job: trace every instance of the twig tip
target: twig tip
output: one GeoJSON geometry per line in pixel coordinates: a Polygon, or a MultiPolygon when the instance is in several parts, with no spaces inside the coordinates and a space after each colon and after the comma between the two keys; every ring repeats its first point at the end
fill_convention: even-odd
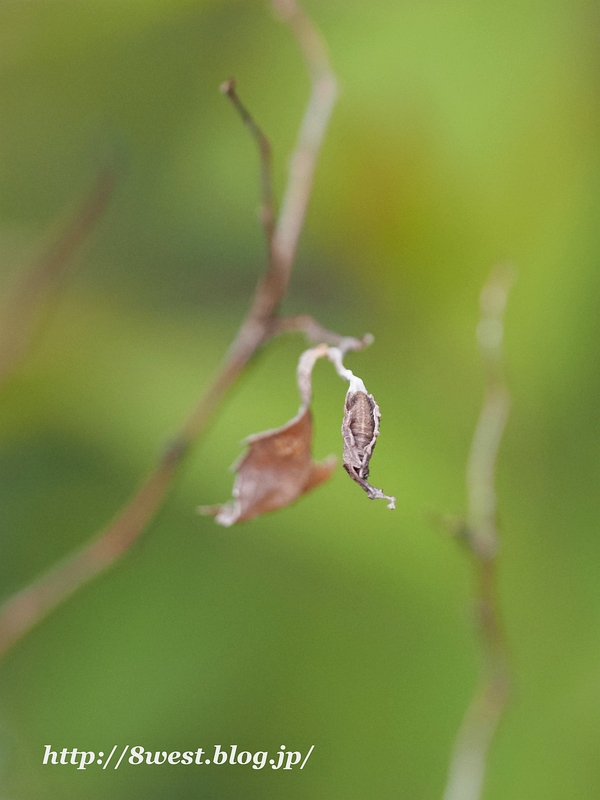
{"type": "Polygon", "coordinates": [[[223,83],[219,86],[221,92],[225,95],[230,95],[234,91],[236,86],[236,82],[235,78],[231,78],[223,83]]]}

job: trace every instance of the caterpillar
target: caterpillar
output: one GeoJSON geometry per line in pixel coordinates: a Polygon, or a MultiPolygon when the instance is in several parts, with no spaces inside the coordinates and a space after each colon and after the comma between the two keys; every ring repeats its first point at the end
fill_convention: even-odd
{"type": "Polygon", "coordinates": [[[372,395],[360,391],[348,392],[346,399],[344,419],[342,427],[342,433],[344,440],[344,465],[352,466],[360,478],[367,479],[369,474],[369,463],[379,431],[379,422],[380,416],[379,409],[372,395]]]}

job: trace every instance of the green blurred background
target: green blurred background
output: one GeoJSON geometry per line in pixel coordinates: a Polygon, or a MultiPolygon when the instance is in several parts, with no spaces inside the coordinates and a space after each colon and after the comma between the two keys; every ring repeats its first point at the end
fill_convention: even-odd
{"type": "MultiPolygon", "coordinates": [[[[346,360],[377,398],[384,417],[371,480],[399,499],[394,513],[368,499],[340,468],[330,482],[288,509],[227,530],[195,514],[196,505],[223,501],[231,494],[230,466],[245,435],[284,423],[298,410],[294,368],[304,344],[298,335],[276,341],[257,359],[181,472],[167,503],[138,544],[117,566],[86,587],[16,646],[0,668],[0,796],[5,800],[196,798],[277,799],[440,798],[453,739],[475,684],[480,656],[472,630],[471,571],[463,553],[435,520],[442,514],[464,512],[464,464],[482,396],[484,374],[475,343],[479,291],[495,262],[511,258],[519,271],[506,316],[508,373],[514,403],[497,470],[502,543],[500,594],[517,686],[491,755],[485,799],[557,800],[600,797],[599,493],[600,115],[599,9],[587,0],[403,0],[307,0],[306,6],[326,36],[342,89],[327,137],[285,311],[314,314],[325,326],[353,335],[375,334],[373,347],[346,360]],[[114,743],[170,751],[236,743],[244,751],[316,748],[302,773],[243,767],[121,766],[120,771],[41,766],[44,744],[108,752],[114,743]]],[[[125,502],[211,378],[245,310],[265,257],[258,217],[258,173],[253,143],[217,86],[230,76],[274,145],[276,188],[281,191],[309,83],[292,36],[261,0],[88,0],[4,0],[0,9],[0,244],[3,291],[55,233],[110,152],[125,164],[113,202],[78,260],[79,267],[32,352],[0,398],[1,586],[6,598],[104,525],[125,502]]],[[[316,458],[341,451],[340,424],[345,385],[321,362],[315,372],[316,458]]]]}

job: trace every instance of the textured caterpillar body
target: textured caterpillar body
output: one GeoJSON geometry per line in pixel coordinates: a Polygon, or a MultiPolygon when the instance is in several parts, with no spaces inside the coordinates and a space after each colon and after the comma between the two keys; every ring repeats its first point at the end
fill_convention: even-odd
{"type": "Polygon", "coordinates": [[[359,451],[364,451],[365,447],[372,441],[375,429],[375,421],[373,415],[373,405],[366,394],[362,392],[356,392],[348,398],[346,406],[349,416],[349,428],[353,436],[356,446],[359,451]]]}
{"type": "Polygon", "coordinates": [[[355,471],[357,475],[366,480],[369,474],[368,466],[376,441],[379,431],[380,411],[372,395],[360,391],[347,393],[342,431],[344,441],[344,465],[348,472],[355,471]]]}

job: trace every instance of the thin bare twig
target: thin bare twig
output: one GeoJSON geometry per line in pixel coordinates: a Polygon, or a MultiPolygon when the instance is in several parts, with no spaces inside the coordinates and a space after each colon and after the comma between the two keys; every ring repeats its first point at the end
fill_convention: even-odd
{"type": "Polygon", "coordinates": [[[229,97],[244,123],[249,129],[257,144],[260,156],[260,177],[262,198],[261,219],[267,242],[269,260],[267,264],[270,268],[273,260],[272,250],[276,216],[272,186],[271,161],[271,148],[269,140],[242,103],[236,91],[236,83],[233,78],[221,84],[221,91],[229,97]]]}
{"type": "Polygon", "coordinates": [[[304,117],[296,150],[292,160],[283,207],[273,232],[268,269],[256,289],[252,305],[211,387],[195,408],[142,486],[106,529],[31,585],[8,600],[0,610],[0,656],[74,592],[110,565],[134,543],[163,503],[175,473],[190,445],[196,441],[207,425],[212,414],[255,353],[278,330],[275,321],[279,305],[287,289],[293,261],[310,193],[318,152],[335,96],[335,79],[330,69],[318,30],[293,0],[275,0],[275,5],[289,24],[300,44],[312,79],[312,91],[304,117]]]}
{"type": "Polygon", "coordinates": [[[512,268],[503,265],[495,270],[481,294],[481,314],[477,335],[487,373],[485,397],[472,442],[467,465],[468,512],[463,532],[473,558],[476,582],[477,625],[483,659],[478,686],[468,708],[455,741],[443,800],[477,800],[481,798],[490,746],[508,700],[510,685],[508,651],[497,598],[497,553],[499,544],[496,517],[495,471],[498,449],[508,416],[510,400],[503,373],[503,313],[514,276],[512,268]]]}
{"type": "Polygon", "coordinates": [[[116,179],[115,170],[103,169],[98,175],[94,186],[88,197],[81,203],[75,215],[66,225],[56,241],[44,252],[33,266],[26,270],[14,288],[4,300],[0,324],[0,388],[8,381],[26,354],[42,317],[47,302],[56,291],[64,277],[73,254],[89,234],[103,214],[112,195],[116,179]]]}
{"type": "Polygon", "coordinates": [[[359,339],[355,337],[345,337],[325,328],[309,315],[300,315],[277,318],[274,322],[274,333],[303,332],[308,340],[314,344],[323,343],[337,347],[344,354],[350,351],[359,350],[370,345],[373,341],[373,336],[368,333],[359,339]]]}

